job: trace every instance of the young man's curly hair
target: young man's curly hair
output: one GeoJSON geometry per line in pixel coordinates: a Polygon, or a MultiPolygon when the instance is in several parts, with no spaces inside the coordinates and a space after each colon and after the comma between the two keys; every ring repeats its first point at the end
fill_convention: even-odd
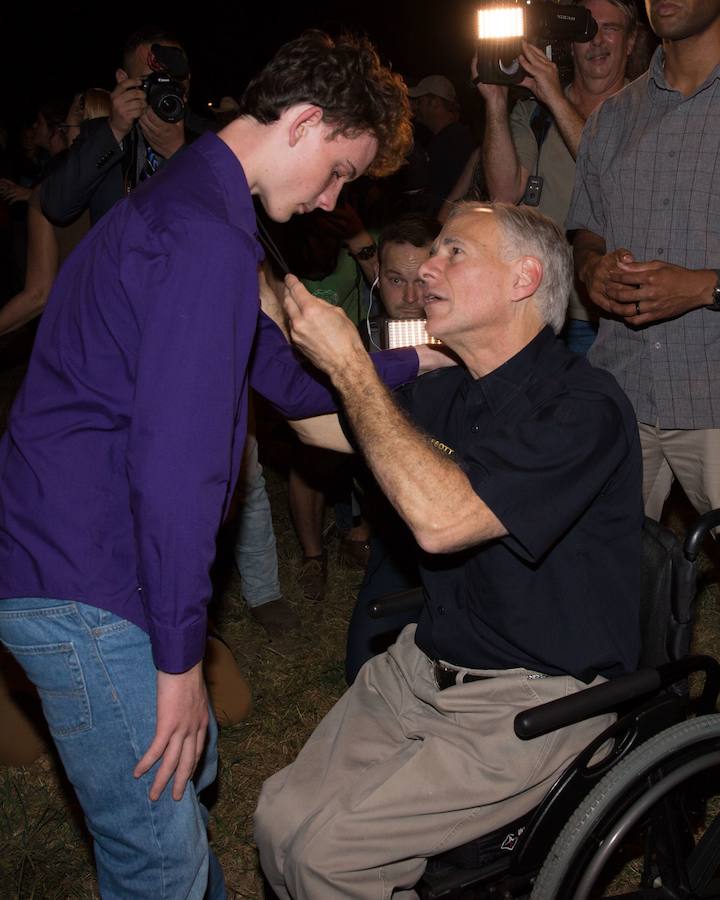
{"type": "Polygon", "coordinates": [[[333,128],[333,133],[351,137],[370,131],[378,140],[378,152],[368,172],[377,177],[388,175],[397,170],[402,163],[411,145],[412,137],[407,89],[401,77],[382,65],[373,45],[367,39],[344,35],[335,40],[321,31],[308,31],[298,38],[284,45],[266,67],[250,82],[241,99],[239,115],[251,116],[265,125],[277,121],[284,110],[296,104],[308,103],[322,107],[325,122],[333,128]]]}

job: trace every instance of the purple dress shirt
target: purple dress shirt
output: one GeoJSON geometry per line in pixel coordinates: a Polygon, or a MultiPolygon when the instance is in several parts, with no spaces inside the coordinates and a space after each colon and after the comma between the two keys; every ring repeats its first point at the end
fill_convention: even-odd
{"type": "MultiPolygon", "coordinates": [[[[287,415],[296,418],[334,410],[333,394],[302,367],[277,327],[258,310],[257,267],[263,255],[255,239],[255,215],[241,163],[221,139],[208,133],[103,218],[61,268],[42,320],[29,369],[0,444],[0,598],[39,597],[74,600],[113,612],[149,632],[156,666],[166,672],[183,672],[203,658],[206,635],[206,606],[212,591],[208,572],[215,554],[215,540],[237,477],[245,437],[248,383],[287,415]]],[[[380,374],[393,387],[417,374],[417,355],[413,350],[374,357],[380,374]]]]}

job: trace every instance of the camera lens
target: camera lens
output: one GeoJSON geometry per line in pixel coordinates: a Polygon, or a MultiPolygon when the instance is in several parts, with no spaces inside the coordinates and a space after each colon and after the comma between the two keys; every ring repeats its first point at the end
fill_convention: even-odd
{"type": "Polygon", "coordinates": [[[167,122],[172,123],[176,122],[183,118],[184,112],[184,104],[182,98],[172,93],[165,93],[159,97],[155,111],[160,118],[167,122]]]}

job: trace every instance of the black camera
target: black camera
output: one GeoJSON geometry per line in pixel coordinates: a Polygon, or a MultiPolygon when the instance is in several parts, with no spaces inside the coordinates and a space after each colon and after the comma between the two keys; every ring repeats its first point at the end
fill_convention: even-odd
{"type": "Polygon", "coordinates": [[[478,51],[477,56],[478,82],[510,85],[520,83],[527,74],[520,64],[518,58],[522,51],[522,39],[541,47],[561,42],[587,42],[593,39],[597,33],[597,24],[587,8],[580,6],[561,4],[544,0],[485,0],[478,9],[478,51]]]}
{"type": "Polygon", "coordinates": [[[175,123],[183,118],[185,112],[184,91],[182,85],[175,81],[168,75],[162,72],[154,72],[142,79],[141,86],[146,93],[148,105],[152,108],[159,118],[168,123],[175,123]]]}
{"type": "Polygon", "coordinates": [[[146,94],[148,104],[161,120],[173,124],[185,116],[185,89],[181,81],[188,77],[189,69],[187,59],[181,47],[152,44],[151,55],[154,71],[142,79],[141,86],[146,94]]]}

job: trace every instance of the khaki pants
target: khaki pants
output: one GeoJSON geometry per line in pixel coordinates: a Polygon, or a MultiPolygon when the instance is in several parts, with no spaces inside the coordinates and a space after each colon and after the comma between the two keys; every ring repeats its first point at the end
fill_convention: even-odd
{"type": "Polygon", "coordinates": [[[256,839],[263,869],[278,897],[300,900],[342,900],[417,896],[412,888],[424,871],[427,858],[489,832],[528,811],[539,802],[562,770],[613,718],[609,715],[524,743],[513,734],[513,719],[517,712],[586,687],[570,677],[539,677],[521,668],[484,673],[495,677],[438,691],[428,659],[414,644],[415,625],[408,625],[388,652],[369,661],[361,670],[356,681],[318,726],[294,763],[270,778],[263,787],[256,813],[256,839]]]}
{"type": "Polygon", "coordinates": [[[677,478],[691,503],[700,514],[720,506],[720,429],[677,430],[660,429],[657,425],[639,424],[643,461],[643,494],[646,515],[656,520],[660,519],[665,501],[671,489],[673,478],[677,478]]]}

